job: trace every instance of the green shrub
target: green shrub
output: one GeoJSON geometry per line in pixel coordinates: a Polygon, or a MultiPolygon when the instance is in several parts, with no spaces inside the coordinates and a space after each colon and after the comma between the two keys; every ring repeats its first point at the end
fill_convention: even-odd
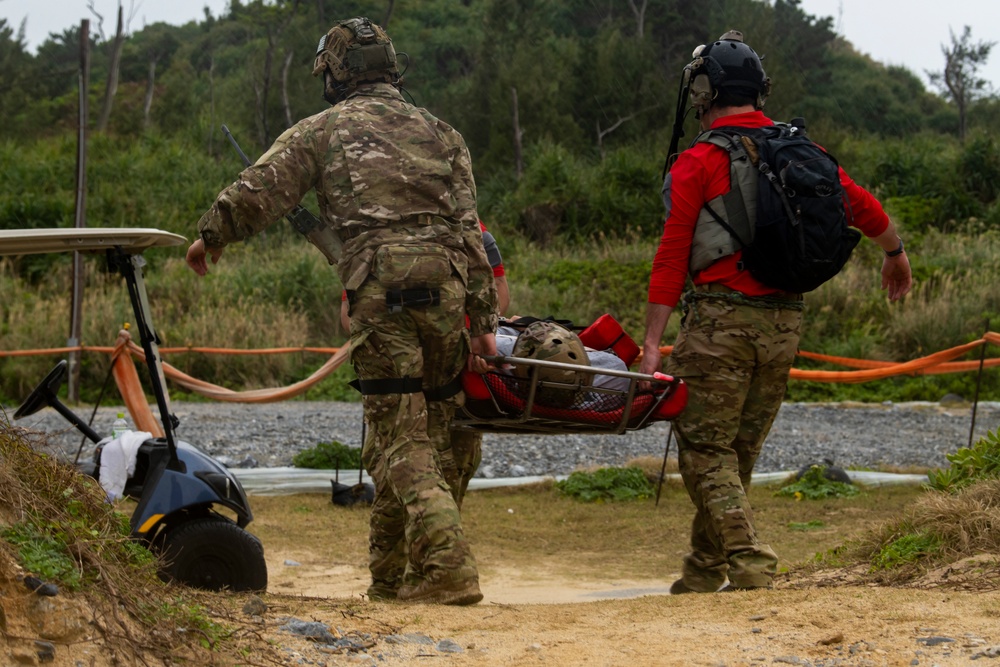
{"type": "Polygon", "coordinates": [[[776,496],[803,498],[811,500],[854,496],[859,493],[859,489],[851,484],[830,480],[825,477],[826,466],[813,465],[795,482],[783,487],[775,492],[776,496]]]}
{"type": "Polygon", "coordinates": [[[653,496],[654,488],[642,470],[636,466],[625,468],[602,468],[592,472],[574,472],[566,479],[556,483],[556,488],[565,495],[586,502],[621,501],[645,499],[653,496]]]}
{"type": "Polygon", "coordinates": [[[361,464],[361,449],[348,446],[336,441],[328,443],[319,443],[314,447],[298,453],[293,457],[293,465],[300,468],[319,469],[358,469],[361,464]]]}
{"type": "Polygon", "coordinates": [[[906,534],[883,546],[872,558],[871,571],[890,570],[934,555],[940,548],[942,544],[940,537],[928,532],[920,532],[906,534]]]}
{"type": "Polygon", "coordinates": [[[928,473],[928,486],[932,489],[954,493],[976,481],[1000,477],[1000,436],[990,430],[985,437],[979,439],[972,447],[964,447],[946,456],[951,465],[946,469],[937,469],[928,473]]]}

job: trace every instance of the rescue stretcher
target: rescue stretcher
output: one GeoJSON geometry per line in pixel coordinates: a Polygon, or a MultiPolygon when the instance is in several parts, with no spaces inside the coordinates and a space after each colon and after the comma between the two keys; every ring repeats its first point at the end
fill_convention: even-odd
{"type": "Polygon", "coordinates": [[[626,371],[590,367],[549,361],[501,356],[485,356],[501,369],[479,374],[467,371],[462,376],[465,404],[456,414],[452,426],[456,429],[503,433],[555,433],[620,434],[645,428],[657,421],[671,421],[682,412],[687,402],[687,387],[681,379],[662,374],[649,375],[626,371]],[[592,375],[590,383],[580,380],[575,384],[540,379],[536,370],[541,367],[573,371],[579,375],[592,375]],[[571,403],[564,407],[543,404],[537,400],[540,390],[545,389],[575,392],[571,403]],[[619,378],[621,388],[598,386],[598,375],[619,378]],[[519,377],[509,372],[509,367],[528,365],[527,377],[519,377]],[[651,389],[640,389],[640,383],[647,383],[651,389]]]}

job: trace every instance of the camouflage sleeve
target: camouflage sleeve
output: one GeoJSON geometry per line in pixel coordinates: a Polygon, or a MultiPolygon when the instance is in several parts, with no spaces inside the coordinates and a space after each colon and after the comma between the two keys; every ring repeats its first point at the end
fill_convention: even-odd
{"type": "Polygon", "coordinates": [[[470,321],[470,331],[473,336],[494,333],[498,325],[498,299],[492,269],[485,250],[476,205],[476,192],[470,156],[466,145],[460,134],[452,130],[455,142],[452,163],[453,170],[452,189],[457,203],[455,215],[463,224],[463,239],[468,259],[468,283],[466,295],[466,311],[470,321]]]}
{"type": "Polygon", "coordinates": [[[320,166],[316,158],[315,141],[316,132],[312,119],[306,119],[284,132],[255,164],[242,171],[236,181],[221,192],[214,203],[198,222],[198,231],[208,247],[222,247],[230,243],[243,240],[262,231],[291,211],[315,183],[320,172],[320,166]]]}

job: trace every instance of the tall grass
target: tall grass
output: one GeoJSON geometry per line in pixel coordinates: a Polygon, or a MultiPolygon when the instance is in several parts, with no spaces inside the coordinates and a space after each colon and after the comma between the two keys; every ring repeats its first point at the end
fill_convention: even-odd
{"type": "MultiPolygon", "coordinates": [[[[207,278],[199,278],[183,264],[183,248],[150,251],[146,278],[161,346],[248,348],[342,345],[348,337],[338,324],[341,288],[335,272],[316,251],[294,235],[277,227],[264,238],[229,247],[207,278]]],[[[980,338],[987,318],[1000,329],[1000,296],[994,288],[1000,265],[1000,236],[994,234],[961,235],[932,232],[907,237],[907,249],[917,279],[913,294],[891,305],[880,288],[881,253],[871,243],[862,242],[843,274],[807,296],[802,350],[859,358],[904,361],[980,338]]],[[[502,223],[489,225],[499,239],[512,291],[511,313],[544,317],[550,315],[584,325],[606,312],[615,316],[634,339],[642,338],[650,264],[659,239],[635,235],[627,239],[600,238],[589,244],[554,243],[543,247],[502,223]]],[[[69,331],[69,265],[59,265],[36,282],[23,276],[10,260],[0,263],[0,351],[63,347],[69,331]]],[[[169,355],[166,360],[196,377],[235,389],[283,386],[306,376],[323,362],[322,355],[232,356],[185,353],[169,355]]],[[[937,400],[950,391],[971,399],[975,392],[976,373],[901,377],[856,385],[796,382],[789,385],[789,400],[937,400]]],[[[112,345],[122,324],[132,318],[121,279],[101,272],[102,258],[88,259],[82,341],[88,345],[112,345]]],[[[59,357],[0,358],[0,397],[9,405],[17,404],[59,357]]],[[[108,371],[104,355],[85,354],[82,367],[81,393],[92,399],[108,371]]],[[[344,387],[351,371],[347,368],[309,392],[308,397],[352,398],[354,392],[344,387]]],[[[986,371],[980,399],[1000,400],[1000,379],[996,371],[986,371]]],[[[662,344],[671,343],[679,325],[680,315],[673,317],[662,344]]],[[[826,367],[800,358],[798,367],[826,367]]],[[[1000,356],[996,349],[986,349],[990,357],[1000,356]]]]}

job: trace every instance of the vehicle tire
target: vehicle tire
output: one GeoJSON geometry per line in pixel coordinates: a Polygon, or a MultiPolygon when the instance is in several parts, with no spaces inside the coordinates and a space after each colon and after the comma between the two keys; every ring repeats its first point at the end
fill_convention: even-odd
{"type": "Polygon", "coordinates": [[[160,578],[205,590],[262,591],[267,588],[267,569],[262,545],[258,538],[247,532],[231,521],[217,516],[190,520],[170,529],[162,540],[160,578]]]}

